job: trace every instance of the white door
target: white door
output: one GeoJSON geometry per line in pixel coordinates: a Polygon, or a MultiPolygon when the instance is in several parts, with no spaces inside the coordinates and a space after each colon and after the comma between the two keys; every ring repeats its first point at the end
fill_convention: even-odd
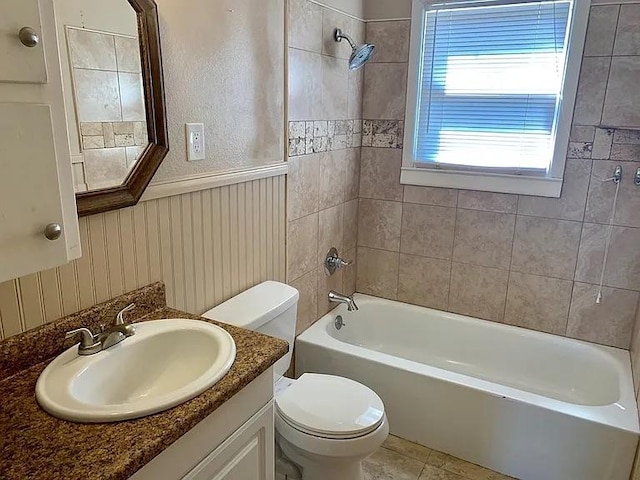
{"type": "Polygon", "coordinates": [[[45,227],[54,222],[64,228],[61,189],[59,184],[50,105],[21,103],[0,103],[0,282],[66,263],[68,258],[64,234],[57,240],[49,240],[44,236],[45,227]]]}
{"type": "Polygon", "coordinates": [[[0,0],[0,66],[0,82],[37,83],[47,83],[47,76],[43,45],[41,20],[38,0],[0,0]],[[24,33],[32,33],[38,36],[38,42],[33,46],[26,40],[27,45],[23,44],[18,35],[23,28],[28,29],[24,33]]]}
{"type": "Polygon", "coordinates": [[[244,425],[208,456],[202,462],[183,478],[183,480],[274,480],[274,418],[273,403],[271,402],[244,425]]]}

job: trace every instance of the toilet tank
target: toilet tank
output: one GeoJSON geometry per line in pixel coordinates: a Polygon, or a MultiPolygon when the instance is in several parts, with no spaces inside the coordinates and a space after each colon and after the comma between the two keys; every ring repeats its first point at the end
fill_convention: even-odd
{"type": "Polygon", "coordinates": [[[266,281],[243,292],[203,314],[203,317],[266,334],[285,340],[289,343],[289,352],[275,364],[274,369],[275,380],[281,378],[290,366],[295,338],[297,311],[299,292],[291,286],[276,281],[266,281]]]}

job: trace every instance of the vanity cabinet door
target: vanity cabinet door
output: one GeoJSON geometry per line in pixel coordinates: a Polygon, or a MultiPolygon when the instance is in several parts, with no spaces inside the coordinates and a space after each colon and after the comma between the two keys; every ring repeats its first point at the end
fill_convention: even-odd
{"type": "Polygon", "coordinates": [[[274,417],[273,402],[271,402],[254,416],[182,479],[185,480],[274,480],[274,434],[274,417]]]}
{"type": "Polygon", "coordinates": [[[0,5],[0,66],[0,82],[35,83],[47,83],[47,76],[45,58],[41,30],[42,30],[39,4],[39,0],[1,0],[0,5]],[[30,30],[24,32],[38,35],[38,41],[33,44],[35,37],[26,36],[25,41],[28,45],[23,44],[18,33],[25,27],[30,30]]]}
{"type": "Polygon", "coordinates": [[[45,229],[48,224],[55,223],[64,227],[64,219],[55,152],[51,110],[48,105],[17,103],[0,103],[0,266],[0,282],[66,263],[67,251],[64,233],[57,240],[48,240],[45,236],[45,229]]]}

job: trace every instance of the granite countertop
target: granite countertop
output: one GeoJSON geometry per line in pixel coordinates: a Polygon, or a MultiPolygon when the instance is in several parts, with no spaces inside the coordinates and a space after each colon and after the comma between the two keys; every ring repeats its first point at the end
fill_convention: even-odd
{"type": "Polygon", "coordinates": [[[158,283],[114,300],[67,318],[0,342],[0,480],[48,479],[82,480],[125,480],[265,371],[287,352],[289,346],[284,341],[243,329],[214,322],[229,332],[235,340],[237,350],[236,359],[230,371],[213,387],[190,401],[166,411],[143,418],[115,423],[81,424],[61,420],[49,415],[40,408],[35,398],[35,385],[39,375],[50,361],[67,346],[68,342],[59,341],[43,352],[31,347],[46,344],[46,339],[59,338],[60,333],[76,326],[90,326],[111,315],[132,300],[143,304],[135,321],[143,321],[167,318],[187,318],[205,320],[200,317],[168,308],[164,305],[164,287],[158,283]],[[141,301],[135,294],[154,297],[149,302],[141,301]],[[50,354],[44,361],[39,357],[50,354]]]}

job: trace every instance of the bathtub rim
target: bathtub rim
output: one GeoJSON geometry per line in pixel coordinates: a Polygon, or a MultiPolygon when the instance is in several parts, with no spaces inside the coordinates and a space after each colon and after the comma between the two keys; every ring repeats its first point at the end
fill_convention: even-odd
{"type": "Polygon", "coordinates": [[[535,338],[551,340],[555,343],[570,343],[587,347],[607,356],[612,361],[618,374],[620,393],[618,402],[603,406],[581,405],[559,400],[463,374],[359,346],[340,340],[330,335],[327,330],[333,323],[337,315],[347,313],[345,305],[340,305],[327,313],[296,338],[296,342],[302,342],[320,346],[329,350],[350,356],[363,357],[370,361],[391,366],[417,374],[425,375],[466,388],[479,390],[487,394],[537,406],[546,409],[632,433],[640,436],[640,426],[629,352],[622,349],[500,323],[377,297],[356,293],[353,298],[361,304],[370,303],[387,303],[404,308],[423,310],[454,320],[469,322],[480,322],[486,327],[496,329],[506,329],[535,338]]]}

